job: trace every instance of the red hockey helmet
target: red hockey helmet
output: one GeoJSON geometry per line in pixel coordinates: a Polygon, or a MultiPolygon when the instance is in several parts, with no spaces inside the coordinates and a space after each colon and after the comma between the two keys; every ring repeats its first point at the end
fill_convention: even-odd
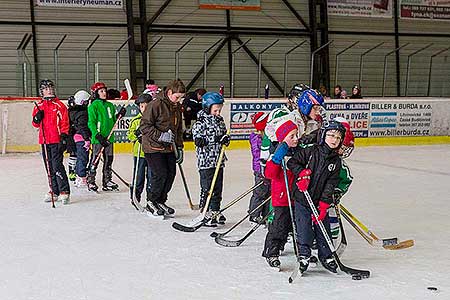
{"type": "Polygon", "coordinates": [[[91,92],[92,94],[96,93],[99,89],[104,88],[106,89],[107,88],[105,84],[102,82],[98,82],[94,83],[91,87],[91,92]]]}

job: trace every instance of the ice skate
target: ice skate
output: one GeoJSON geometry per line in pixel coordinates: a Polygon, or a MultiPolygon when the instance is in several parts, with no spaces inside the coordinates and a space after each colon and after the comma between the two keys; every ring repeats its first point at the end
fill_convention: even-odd
{"type": "Polygon", "coordinates": [[[145,209],[147,213],[153,216],[159,217],[163,217],[164,215],[164,210],[163,210],[158,206],[153,203],[154,202],[148,201],[146,206],[145,209]]]}
{"type": "Polygon", "coordinates": [[[302,256],[300,256],[298,260],[299,264],[299,270],[302,275],[308,268],[310,260],[310,257],[302,256]]]}
{"type": "Polygon", "coordinates": [[[98,187],[96,183],[94,182],[88,182],[87,185],[88,191],[96,192],[98,191],[98,187]]]}
{"type": "Polygon", "coordinates": [[[281,263],[278,256],[272,256],[270,257],[266,257],[266,260],[270,267],[277,268],[279,268],[281,264],[281,263]]]}
{"type": "Polygon", "coordinates": [[[164,211],[164,215],[171,216],[173,216],[175,214],[175,210],[172,208],[168,206],[164,203],[157,203],[157,206],[164,211]]]}
{"type": "MultiPolygon", "coordinates": [[[[52,200],[51,193],[49,192],[45,194],[44,198],[44,202],[49,203],[47,202],[52,202],[52,200]]],[[[53,200],[54,202],[58,201],[58,196],[54,194],[53,195],[53,200]]]]}
{"type": "Polygon", "coordinates": [[[119,185],[115,183],[111,180],[110,180],[105,183],[103,183],[102,188],[103,191],[119,191],[118,186],[119,185]]]}
{"type": "Polygon", "coordinates": [[[78,175],[75,181],[75,187],[79,188],[83,188],[87,187],[87,181],[86,177],[80,177],[78,175]]]}
{"type": "Polygon", "coordinates": [[[336,262],[333,257],[330,256],[329,258],[321,259],[320,260],[324,268],[333,273],[337,273],[337,268],[338,266],[336,262]]]}
{"type": "Polygon", "coordinates": [[[61,193],[58,197],[58,201],[61,201],[63,205],[66,205],[70,203],[70,194],[65,192],[61,192],[61,193]]]}

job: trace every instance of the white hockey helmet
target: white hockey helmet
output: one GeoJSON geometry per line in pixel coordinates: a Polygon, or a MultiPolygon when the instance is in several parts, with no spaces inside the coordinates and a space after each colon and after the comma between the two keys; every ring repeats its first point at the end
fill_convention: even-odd
{"type": "Polygon", "coordinates": [[[75,105],[82,105],[86,104],[89,100],[90,98],[90,94],[84,90],[80,90],[75,93],[74,98],[75,105]]]}

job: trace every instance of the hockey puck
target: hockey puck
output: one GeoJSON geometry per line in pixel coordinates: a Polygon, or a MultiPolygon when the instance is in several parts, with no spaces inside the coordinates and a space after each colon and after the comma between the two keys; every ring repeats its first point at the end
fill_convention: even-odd
{"type": "Polygon", "coordinates": [[[356,275],[352,275],[352,280],[362,280],[362,276],[358,274],[354,274],[356,275]]]}
{"type": "Polygon", "coordinates": [[[432,291],[437,291],[438,290],[437,287],[430,286],[426,288],[429,290],[432,291]]]}
{"type": "Polygon", "coordinates": [[[216,232],[212,232],[210,235],[210,237],[214,238],[218,236],[218,233],[216,232]]]}

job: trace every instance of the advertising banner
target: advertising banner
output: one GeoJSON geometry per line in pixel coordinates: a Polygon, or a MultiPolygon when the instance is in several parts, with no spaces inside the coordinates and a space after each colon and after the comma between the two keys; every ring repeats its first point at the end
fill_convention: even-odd
{"type": "Polygon", "coordinates": [[[67,8],[71,7],[76,8],[123,8],[123,4],[124,0],[35,0],[36,6],[51,7],[63,7],[67,8]]]}
{"type": "Polygon", "coordinates": [[[261,103],[253,102],[244,102],[241,101],[237,102],[231,102],[230,107],[230,122],[229,127],[231,131],[230,134],[233,139],[240,140],[244,140],[249,138],[250,133],[255,130],[251,121],[252,115],[260,111],[269,113],[271,111],[276,108],[280,107],[285,103],[279,102],[265,102],[261,103]]]}
{"type": "Polygon", "coordinates": [[[381,17],[390,18],[393,16],[392,9],[392,0],[328,0],[328,14],[331,15],[345,16],[366,17],[381,17]]]}
{"type": "Polygon", "coordinates": [[[205,9],[220,9],[241,10],[261,10],[260,0],[199,0],[199,7],[205,9]]]}
{"type": "Polygon", "coordinates": [[[400,0],[400,18],[425,19],[450,20],[450,0],[400,0]]]}

